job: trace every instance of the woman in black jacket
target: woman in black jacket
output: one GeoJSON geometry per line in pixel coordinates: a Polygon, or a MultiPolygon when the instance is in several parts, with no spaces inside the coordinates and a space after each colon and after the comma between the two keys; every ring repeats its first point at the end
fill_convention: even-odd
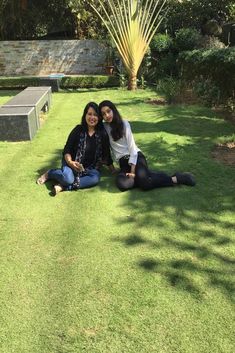
{"type": "Polygon", "coordinates": [[[113,163],[110,155],[109,140],[107,134],[104,129],[99,114],[98,104],[91,102],[85,106],[80,126],[79,124],[73,129],[68,137],[66,144],[63,151],[62,165],[61,169],[51,169],[38,178],[37,182],[40,186],[50,179],[55,180],[57,184],[54,186],[53,193],[55,195],[64,190],[74,190],[88,188],[97,185],[100,179],[99,167],[103,164],[109,165],[111,172],[113,169],[113,163]]]}

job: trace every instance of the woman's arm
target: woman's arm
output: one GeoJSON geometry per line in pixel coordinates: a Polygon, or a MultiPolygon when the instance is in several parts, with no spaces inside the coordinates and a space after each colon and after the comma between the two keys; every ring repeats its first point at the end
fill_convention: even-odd
{"type": "Polygon", "coordinates": [[[64,158],[68,166],[77,172],[81,172],[85,170],[84,169],[83,165],[76,161],[73,161],[72,158],[71,154],[67,153],[64,156],[64,158]]]}
{"type": "MultiPolygon", "coordinates": [[[[135,143],[134,139],[129,122],[125,121],[125,133],[127,144],[128,150],[130,155],[129,162],[130,165],[134,165],[135,166],[137,162],[138,154],[139,149],[137,147],[135,143]]],[[[132,167],[133,169],[134,171],[134,167],[132,167]]]]}
{"type": "Polygon", "coordinates": [[[130,167],[131,165],[131,169],[130,173],[126,173],[127,176],[131,177],[135,177],[135,169],[137,161],[138,155],[138,149],[135,143],[134,139],[129,122],[126,121],[125,130],[125,137],[126,135],[127,144],[130,156],[129,161],[130,167]]]}
{"type": "Polygon", "coordinates": [[[80,126],[78,125],[73,129],[69,135],[63,151],[63,155],[66,162],[68,166],[77,172],[79,172],[83,171],[83,167],[80,163],[73,160],[75,158],[76,148],[78,144],[79,135],[80,131],[80,126]]]}
{"type": "Polygon", "coordinates": [[[81,129],[80,125],[77,125],[70,133],[67,139],[66,143],[64,147],[63,154],[64,157],[66,153],[67,154],[70,154],[74,159],[76,151],[77,144],[78,146],[78,141],[81,129]]]}

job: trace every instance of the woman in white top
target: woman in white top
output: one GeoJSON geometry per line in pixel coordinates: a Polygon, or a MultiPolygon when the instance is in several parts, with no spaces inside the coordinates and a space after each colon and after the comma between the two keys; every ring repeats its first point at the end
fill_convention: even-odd
{"type": "Polygon", "coordinates": [[[154,172],[149,170],[145,156],[136,145],[134,139],[129,122],[125,120],[123,120],[115,105],[111,101],[105,100],[99,104],[100,113],[104,120],[104,126],[108,134],[112,151],[114,156],[120,167],[120,171],[117,176],[117,187],[122,191],[128,190],[134,187],[138,187],[144,190],[150,190],[159,187],[172,186],[182,184],[193,186],[195,185],[195,181],[193,175],[189,173],[175,173],[172,177],[163,172],[154,172]]]}

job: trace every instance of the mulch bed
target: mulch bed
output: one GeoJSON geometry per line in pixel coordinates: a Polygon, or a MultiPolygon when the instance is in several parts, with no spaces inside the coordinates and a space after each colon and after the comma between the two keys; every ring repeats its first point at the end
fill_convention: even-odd
{"type": "Polygon", "coordinates": [[[166,104],[166,100],[163,98],[159,98],[157,99],[150,99],[145,102],[152,105],[164,105],[166,104]]]}
{"type": "Polygon", "coordinates": [[[223,164],[235,167],[235,143],[228,143],[226,144],[220,144],[216,146],[215,147],[212,152],[212,157],[220,162],[224,163],[223,164]]]}

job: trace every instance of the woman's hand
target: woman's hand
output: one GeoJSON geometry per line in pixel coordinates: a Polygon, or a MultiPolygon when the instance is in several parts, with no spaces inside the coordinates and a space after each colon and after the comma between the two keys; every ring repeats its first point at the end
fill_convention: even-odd
{"type": "Polygon", "coordinates": [[[70,161],[66,164],[68,164],[70,168],[71,168],[77,172],[81,172],[84,171],[84,168],[82,164],[76,161],[70,161]]]}
{"type": "Polygon", "coordinates": [[[113,164],[112,164],[108,166],[109,170],[110,170],[111,174],[117,174],[118,172],[118,171],[114,166],[113,164]]]}
{"type": "Polygon", "coordinates": [[[131,178],[135,178],[135,173],[126,173],[126,177],[127,176],[131,178]]]}

